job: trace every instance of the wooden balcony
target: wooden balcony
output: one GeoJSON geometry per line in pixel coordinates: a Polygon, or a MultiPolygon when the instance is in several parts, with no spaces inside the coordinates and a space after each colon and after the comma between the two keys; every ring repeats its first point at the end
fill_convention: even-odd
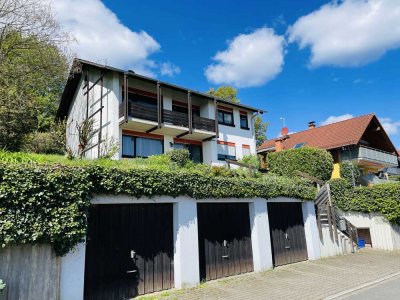
{"type": "MultiPolygon", "coordinates": [[[[140,123],[138,119],[148,121],[154,125],[158,123],[157,112],[157,107],[131,102],[128,105],[128,117],[134,118],[136,123],[140,123]]],[[[161,116],[161,122],[164,127],[170,126],[177,127],[182,127],[182,130],[187,131],[189,127],[189,117],[187,113],[180,112],[169,110],[163,109],[161,116]]],[[[198,116],[193,114],[192,119],[192,127],[194,131],[197,131],[215,133],[216,131],[215,125],[215,120],[198,116]]],[[[124,114],[124,108],[123,104],[120,104],[119,111],[119,117],[122,118],[124,114]]],[[[151,124],[148,125],[151,127],[151,124]]]]}

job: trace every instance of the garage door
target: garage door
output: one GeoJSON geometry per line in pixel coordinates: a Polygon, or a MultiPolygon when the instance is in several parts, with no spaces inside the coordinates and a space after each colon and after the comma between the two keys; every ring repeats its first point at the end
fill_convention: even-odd
{"type": "Polygon", "coordinates": [[[86,251],[85,274],[85,289],[84,293],[85,299],[128,299],[137,295],[173,288],[173,213],[172,204],[128,204],[126,205],[99,205],[91,207],[90,212],[86,251]]]}
{"type": "Polygon", "coordinates": [[[308,259],[305,235],[301,203],[268,203],[268,214],[269,218],[271,239],[272,245],[273,261],[275,266],[278,266],[301,261],[308,259]]]}
{"type": "Polygon", "coordinates": [[[201,280],[210,280],[253,271],[253,266],[248,203],[227,203],[219,204],[199,203],[198,208],[199,243],[200,271],[201,280]]]}

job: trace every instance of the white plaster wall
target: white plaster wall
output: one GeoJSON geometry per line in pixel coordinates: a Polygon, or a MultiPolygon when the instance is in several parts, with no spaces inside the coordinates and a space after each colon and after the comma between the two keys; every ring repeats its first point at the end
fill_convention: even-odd
{"type": "Polygon", "coordinates": [[[74,250],[61,257],[60,285],[60,300],[69,300],[74,299],[78,300],[83,299],[84,291],[84,280],[85,258],[85,252],[86,248],[85,243],[79,243],[74,250]]]}
{"type": "Polygon", "coordinates": [[[341,214],[349,220],[352,224],[358,228],[369,228],[371,237],[372,247],[377,249],[388,250],[393,250],[400,249],[400,233],[399,226],[394,225],[389,222],[383,215],[376,213],[370,214],[354,212],[345,212],[341,214]]]}
{"type": "Polygon", "coordinates": [[[302,203],[302,207],[304,226],[306,241],[308,257],[309,260],[315,260],[321,257],[319,241],[319,234],[316,220],[315,207],[313,201],[306,201],[302,203]]]}
{"type": "Polygon", "coordinates": [[[197,203],[195,199],[185,199],[185,200],[174,203],[173,209],[174,221],[173,219],[174,235],[174,276],[175,288],[186,288],[195,286],[200,283],[199,264],[198,226],[197,215],[197,203]]]}
{"type": "MultiPolygon", "coordinates": [[[[102,141],[114,141],[118,144],[120,139],[119,134],[119,119],[120,85],[119,73],[114,72],[109,72],[104,75],[103,90],[102,130],[102,141]]],[[[84,82],[83,77],[71,104],[67,120],[68,127],[67,130],[67,143],[76,155],[78,152],[78,138],[77,125],[82,123],[86,118],[86,108],[87,98],[84,94],[86,88],[82,89],[84,82]]],[[[101,95],[101,85],[100,82],[89,92],[89,116],[101,107],[100,97],[101,95]]],[[[99,78],[101,74],[99,70],[92,69],[89,73],[89,86],[91,87],[95,81],[99,78]]],[[[90,158],[97,158],[98,154],[98,147],[94,148],[86,152],[85,157],[90,158]]],[[[100,123],[100,112],[94,116],[94,130],[99,129],[100,123]]],[[[92,145],[98,143],[98,134],[96,134],[91,141],[92,145]]],[[[114,158],[120,158],[117,153],[114,158]]],[[[102,146],[104,149],[104,142],[102,146]]]]}
{"type": "Polygon", "coordinates": [[[254,271],[262,271],[270,269],[273,267],[273,263],[270,234],[267,204],[265,199],[255,199],[254,202],[249,203],[249,207],[251,235],[253,262],[254,271]]]}
{"type": "Polygon", "coordinates": [[[351,253],[352,249],[351,243],[349,239],[345,235],[338,231],[338,241],[336,241],[330,235],[329,227],[326,225],[322,225],[322,237],[320,237],[320,257],[327,257],[339,255],[347,254],[351,253]]]}

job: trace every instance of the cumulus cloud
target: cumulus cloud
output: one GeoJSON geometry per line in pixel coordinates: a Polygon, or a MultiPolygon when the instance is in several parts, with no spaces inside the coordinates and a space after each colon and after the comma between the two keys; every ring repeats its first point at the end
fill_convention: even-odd
{"type": "Polygon", "coordinates": [[[166,62],[161,64],[160,71],[161,75],[166,76],[172,77],[173,76],[180,73],[181,71],[181,69],[177,66],[173,64],[170,62],[166,62]]]}
{"type": "Polygon", "coordinates": [[[345,0],[339,1],[335,0],[323,6],[317,10],[300,18],[288,29],[289,41],[298,43],[300,50],[309,47],[311,51],[310,66],[315,67],[323,65],[332,65],[344,67],[353,66],[361,66],[378,59],[388,51],[400,47],[400,9],[399,0],[345,0]]]}
{"type": "Polygon", "coordinates": [[[391,135],[395,135],[399,133],[400,131],[400,119],[399,121],[395,121],[390,118],[380,118],[380,121],[387,134],[391,135]]]}
{"type": "Polygon", "coordinates": [[[229,84],[238,87],[245,87],[260,86],[272,79],[281,72],[284,61],[284,37],[275,34],[273,30],[269,28],[260,28],[249,34],[240,34],[228,43],[228,49],[219,52],[213,57],[215,63],[208,66],[205,71],[205,75],[210,82],[217,84],[229,84]]]}
{"type": "Polygon", "coordinates": [[[49,0],[54,9],[56,17],[63,28],[70,32],[75,38],[76,42],[71,44],[72,51],[81,58],[96,62],[126,69],[132,69],[136,72],[148,75],[153,75],[152,70],[158,65],[148,57],[153,53],[159,51],[160,47],[159,43],[145,31],[133,31],[123,25],[115,14],[110,10],[99,0],[49,0]]]}
{"type": "Polygon", "coordinates": [[[353,118],[354,116],[351,114],[342,114],[344,115],[334,116],[330,116],[325,120],[321,122],[321,126],[326,125],[334,123],[341,121],[342,121],[353,118]]]}

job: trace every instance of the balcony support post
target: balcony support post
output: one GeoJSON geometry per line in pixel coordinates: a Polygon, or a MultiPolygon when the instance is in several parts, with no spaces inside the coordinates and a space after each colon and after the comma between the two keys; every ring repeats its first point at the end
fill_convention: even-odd
{"type": "Polygon", "coordinates": [[[217,100],[215,96],[214,99],[214,110],[215,114],[214,112],[215,122],[215,127],[216,137],[220,136],[219,135],[218,118],[218,113],[217,100]]]}
{"type": "Polygon", "coordinates": [[[162,118],[161,101],[161,86],[159,82],[157,82],[157,112],[158,128],[161,128],[162,118]]]}
{"type": "Polygon", "coordinates": [[[192,134],[192,110],[191,95],[191,91],[188,91],[188,117],[189,125],[188,123],[189,127],[189,134],[192,134]]]}
{"type": "Polygon", "coordinates": [[[124,120],[127,124],[128,120],[128,98],[129,100],[128,93],[128,77],[125,73],[124,78],[124,99],[123,97],[124,105],[124,120]]]}

